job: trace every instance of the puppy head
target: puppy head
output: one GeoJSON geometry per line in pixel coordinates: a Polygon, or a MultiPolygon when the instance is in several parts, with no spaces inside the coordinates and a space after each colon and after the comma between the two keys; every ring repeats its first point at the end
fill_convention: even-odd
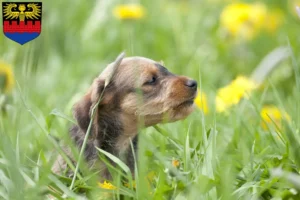
{"type": "Polygon", "coordinates": [[[92,106],[96,103],[103,91],[103,95],[97,112],[101,115],[101,111],[107,111],[111,113],[118,113],[121,115],[134,119],[143,118],[146,126],[150,126],[158,123],[175,121],[186,118],[193,110],[193,101],[196,95],[197,89],[197,82],[186,77],[174,75],[159,63],[149,59],[140,57],[129,57],[123,59],[119,66],[115,70],[113,62],[107,66],[103,72],[95,79],[87,94],[75,105],[75,116],[80,127],[86,131],[90,118],[90,111],[92,106]],[[112,79],[104,90],[105,81],[109,78],[112,79]]]}

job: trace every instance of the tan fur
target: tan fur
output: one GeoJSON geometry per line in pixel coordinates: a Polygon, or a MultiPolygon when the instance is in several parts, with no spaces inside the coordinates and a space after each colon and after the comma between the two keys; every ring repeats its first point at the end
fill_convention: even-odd
{"type": "MultiPolygon", "coordinates": [[[[145,127],[152,126],[159,123],[171,122],[183,119],[193,111],[194,107],[192,102],[195,97],[197,89],[196,84],[188,86],[189,78],[172,74],[157,62],[146,58],[138,57],[130,57],[122,60],[120,65],[115,71],[111,62],[94,81],[87,93],[74,107],[74,115],[79,125],[72,128],[71,134],[76,143],[80,147],[88,125],[90,120],[91,107],[96,103],[103,91],[103,98],[96,113],[95,118],[93,122],[92,133],[88,144],[86,158],[89,162],[97,156],[97,151],[93,152],[93,145],[103,149],[117,156],[128,151],[130,145],[130,141],[137,136],[139,123],[143,122],[145,127]],[[109,85],[104,89],[105,81],[112,76],[109,85]],[[154,84],[148,82],[155,79],[154,84]]],[[[65,167],[65,163],[60,159],[58,164],[65,167]]],[[[57,166],[54,166],[55,172],[60,172],[57,166]]],[[[132,161],[128,161],[130,166],[132,161]]]]}

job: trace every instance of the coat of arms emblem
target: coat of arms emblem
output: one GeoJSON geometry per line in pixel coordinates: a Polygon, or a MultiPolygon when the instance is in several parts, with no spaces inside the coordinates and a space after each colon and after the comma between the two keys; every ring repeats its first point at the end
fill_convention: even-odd
{"type": "Polygon", "coordinates": [[[42,2],[2,2],[3,29],[4,35],[10,39],[22,45],[36,38],[40,35],[41,29],[42,7],[42,2]]]}

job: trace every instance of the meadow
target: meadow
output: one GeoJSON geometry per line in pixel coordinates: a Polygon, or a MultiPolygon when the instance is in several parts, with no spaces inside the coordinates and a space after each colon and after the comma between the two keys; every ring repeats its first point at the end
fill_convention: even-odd
{"type": "MultiPolygon", "coordinates": [[[[66,1],[52,0],[43,2],[42,31],[39,37],[21,46],[0,33],[0,199],[22,200],[21,199],[172,199],[180,200],[211,199],[300,199],[300,30],[300,20],[295,7],[300,4],[298,0],[233,1],[211,0],[194,0],[78,1],[66,1]],[[85,168],[84,163],[76,180],[72,186],[72,178],[53,174],[50,168],[64,145],[75,147],[69,137],[68,131],[74,121],[72,114],[72,106],[81,97],[98,74],[123,51],[129,56],[143,56],[162,62],[170,71],[197,79],[199,90],[195,111],[185,120],[139,130],[139,147],[135,181],[122,161],[113,158],[117,167],[109,166],[114,178],[106,182],[99,182],[96,173],[85,168]]],[[[99,159],[106,163],[111,157],[99,150],[99,159]]]]}

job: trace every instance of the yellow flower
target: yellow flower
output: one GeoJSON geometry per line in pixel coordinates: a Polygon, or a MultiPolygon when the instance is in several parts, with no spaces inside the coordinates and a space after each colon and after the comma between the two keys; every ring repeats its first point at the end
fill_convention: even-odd
{"type": "Polygon", "coordinates": [[[177,168],[178,166],[179,168],[180,162],[180,161],[176,159],[173,159],[172,161],[172,165],[177,168]]]}
{"type": "Polygon", "coordinates": [[[224,87],[219,89],[217,93],[216,100],[216,108],[217,112],[224,112],[225,110],[233,105],[238,104],[240,100],[244,97],[247,97],[247,94],[257,87],[255,83],[251,80],[243,76],[239,76],[227,86],[224,87]]]}
{"type": "Polygon", "coordinates": [[[194,101],[198,108],[202,110],[204,114],[207,114],[208,112],[207,97],[205,93],[201,92],[200,91],[199,89],[198,92],[197,96],[194,101]]]}
{"type": "Polygon", "coordinates": [[[110,182],[105,181],[102,183],[98,183],[99,187],[105,189],[111,190],[115,190],[118,188],[110,183],[110,182]]]}
{"type": "Polygon", "coordinates": [[[125,5],[120,5],[116,7],[115,7],[113,12],[115,17],[119,18],[120,19],[139,19],[143,18],[145,14],[145,10],[144,7],[138,4],[123,4],[125,5]]]}
{"type": "Polygon", "coordinates": [[[262,120],[261,125],[264,130],[268,130],[268,124],[270,127],[270,125],[274,124],[280,128],[281,128],[281,124],[282,120],[285,120],[290,121],[290,116],[286,113],[282,111],[275,106],[271,105],[266,105],[268,106],[264,106],[261,110],[261,113],[260,113],[262,120]]]}
{"type": "Polygon", "coordinates": [[[268,11],[267,6],[261,3],[248,4],[246,3],[233,3],[225,7],[220,17],[221,25],[228,33],[234,37],[239,37],[245,39],[251,39],[255,37],[260,31],[265,30],[270,32],[274,32],[279,26],[282,22],[283,17],[282,12],[278,11],[268,11]]]}
{"type": "Polygon", "coordinates": [[[266,13],[266,7],[262,4],[254,4],[238,3],[234,3],[229,5],[225,8],[221,14],[221,24],[229,33],[235,37],[241,37],[246,39],[250,39],[254,37],[257,33],[260,28],[263,24],[266,13]]]}
{"type": "Polygon", "coordinates": [[[5,93],[9,93],[12,89],[14,85],[14,76],[12,70],[10,66],[4,63],[1,63],[0,61],[0,95],[3,91],[5,93]]]}

